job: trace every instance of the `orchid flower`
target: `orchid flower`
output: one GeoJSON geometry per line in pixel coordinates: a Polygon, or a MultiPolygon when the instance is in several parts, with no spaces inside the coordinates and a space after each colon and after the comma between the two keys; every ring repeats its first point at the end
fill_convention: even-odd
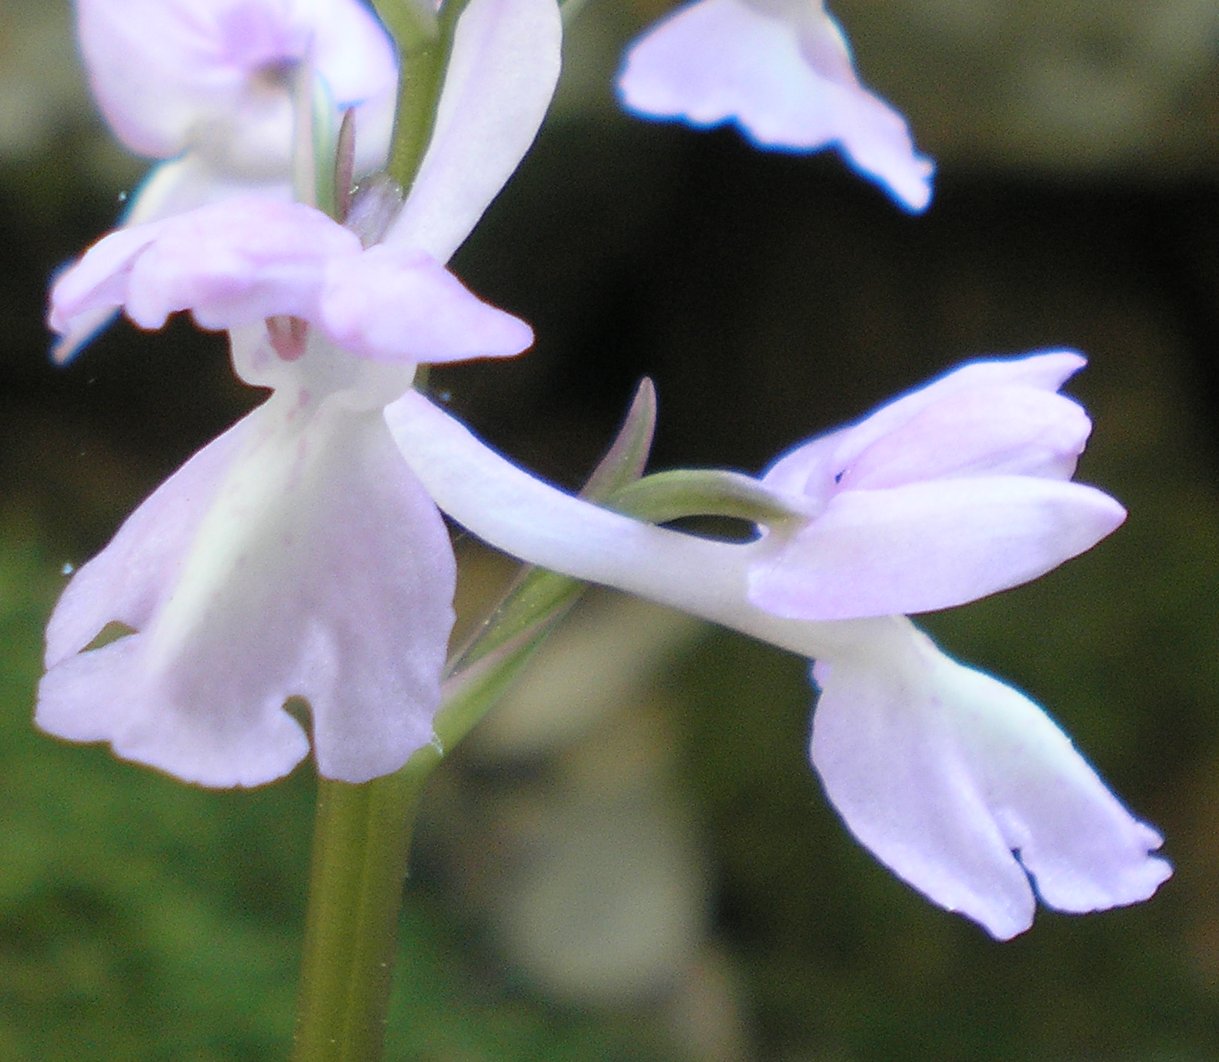
{"type": "Polygon", "coordinates": [[[1094,489],[1066,483],[1090,425],[1078,406],[1054,392],[1083,360],[1058,352],[1018,360],[975,363],[884,407],[859,424],[806,444],[781,461],[755,485],[772,496],[777,528],[748,543],[713,542],[648,524],[582,502],[515,468],[421,395],[409,394],[387,407],[386,418],[399,448],[439,506],[474,534],[514,555],[578,578],[603,583],[697,615],[818,661],[813,674],[822,691],[813,718],[811,756],[831,801],[859,840],[893,871],[935,902],[981,923],[995,938],[1006,939],[1031,926],[1036,898],[1059,910],[1082,913],[1146,900],[1172,871],[1151,853],[1161,846],[1159,834],[1130,815],[1047,715],[1018,691],[949,659],[897,612],[917,600],[932,608],[1029,579],[1092,544],[1122,521],[1122,508],[1094,489]],[[966,526],[959,537],[905,536],[886,512],[885,494],[897,514],[912,505],[909,487],[925,484],[931,493],[912,507],[922,520],[960,515],[971,497],[1011,514],[1012,531],[998,543],[987,575],[968,547],[978,529],[966,526]],[[862,580],[859,610],[848,606],[850,589],[861,577],[859,559],[835,550],[837,536],[861,535],[866,557],[886,535],[904,563],[927,568],[914,582],[896,578],[885,599],[883,580],[862,580]],[[840,488],[851,474],[857,491],[876,490],[876,507],[860,509],[850,530],[840,527],[825,480],[808,475],[816,467],[840,488]],[[841,563],[840,578],[808,554],[821,522],[830,564],[841,563]],[[775,594],[776,555],[794,592],[775,594]],[[1039,499],[1024,478],[1054,484],[1039,499]],[[1039,412],[1022,433],[1015,422],[1033,408],[1039,412]],[[966,579],[949,564],[964,549],[966,579]],[[819,612],[836,617],[834,622],[808,618],[819,612]]]}
{"type": "MultiPolygon", "coordinates": [[[[300,78],[312,78],[338,111],[352,110],[356,124],[354,169],[360,175],[384,165],[393,115],[397,70],[393,50],[378,21],[356,0],[134,0],[77,0],[77,30],[91,89],[106,120],[120,141],[136,154],[160,160],[130,200],[121,223],[131,227],[236,195],[257,194],[288,201],[292,194],[293,145],[298,108],[294,97],[315,87],[300,85],[300,78]]],[[[78,319],[56,344],[54,360],[68,362],[112,314],[101,310],[78,319]]]]}
{"type": "Polygon", "coordinates": [[[204,0],[77,0],[78,35],[92,92],[115,135],[135,154],[171,161],[151,178],[143,193],[162,202],[132,208],[137,223],[209,201],[217,194],[211,184],[244,186],[274,185],[285,199],[290,191],[294,125],[293,78],[307,70],[323,82],[338,109],[358,108],[357,119],[369,121],[368,135],[357,138],[362,172],[384,164],[397,77],[393,48],[377,20],[359,0],[204,0]],[[164,209],[171,198],[175,211],[164,209]]]}
{"type": "Polygon", "coordinates": [[[629,47],[617,83],[624,107],[643,117],[681,120],[700,128],[732,121],[757,147],[806,153],[837,145],[850,165],[885,188],[904,208],[917,213],[929,206],[933,163],[916,152],[906,121],[883,100],[866,89],[857,77],[845,36],[820,0],[694,0],[659,22],[629,47]]]}
{"type": "MultiPolygon", "coordinates": [[[[99,242],[54,286],[50,323],[68,337],[95,315],[120,308],[140,327],[158,328],[172,312],[189,311],[203,328],[228,330],[238,375],[272,393],[262,405],[187,462],[128,519],[108,546],[74,575],[51,618],[36,720],[45,730],[73,740],[108,741],[118,754],[207,786],[257,785],[285,774],[309,752],[310,740],[288,708],[294,697],[308,702],[317,767],[323,777],[358,783],[395,771],[431,741],[452,617],[455,563],[441,511],[501,550],[560,573],[626,590],[760,638],[811,660],[820,695],[812,726],[811,760],[847,827],[893,871],[932,899],[1005,939],[1031,924],[1036,898],[1066,912],[1101,909],[1146,899],[1169,874],[1156,832],[1130,815],[1044,712],[1013,689],[949,660],[901,614],[956,605],[1036,577],[1096,543],[1122,521],[1123,509],[1099,491],[1070,481],[1090,428],[1086,413],[1057,390],[1084,362],[1069,351],[969,365],[841,430],[795,448],[758,479],[715,473],[712,482],[760,527],[750,542],[711,541],[577,499],[516,468],[411,387],[417,365],[518,354],[533,341],[527,324],[478,300],[444,267],[533,141],[557,80],[561,23],[553,0],[472,0],[458,20],[432,137],[408,196],[387,211],[355,203],[346,227],[310,206],[245,193],[122,228],[99,242]]],[[[914,207],[929,175],[896,115],[857,85],[841,36],[818,8],[833,35],[809,51],[861,124],[834,132],[855,160],[914,207]]],[[[243,47],[277,39],[257,12],[298,10],[287,5],[215,4],[243,47]]],[[[216,128],[191,123],[131,128],[132,143],[187,130],[216,128]]],[[[135,106],[119,94],[106,107],[135,106]]]]}
{"type": "Polygon", "coordinates": [[[108,740],[118,754],[208,786],[257,785],[283,775],[307,753],[310,742],[284,706],[294,696],[309,701],[318,769],[324,776],[357,783],[395,770],[430,740],[451,623],[455,562],[441,516],[395,448],[382,409],[410,388],[416,365],[519,353],[533,341],[528,325],[475,299],[412,234],[429,232],[431,246],[459,244],[515,167],[540,125],[559,74],[560,20],[553,0],[473,0],[460,17],[443,97],[456,93],[467,107],[482,99],[515,128],[496,137],[473,138],[462,120],[438,125],[403,213],[415,226],[357,235],[309,206],[254,197],[232,199],[117,231],[96,244],[54,287],[51,326],[68,334],[80,318],[119,306],[142,327],[158,327],[170,312],[190,310],[201,327],[230,330],[235,368],[248,383],[273,389],[269,400],[192,458],[129,518],[108,546],[74,575],[52,616],[36,720],[45,730],[73,740],[108,740]],[[472,171],[458,203],[445,183],[424,176],[460,166],[472,171]],[[91,649],[99,634],[116,622],[131,632],[91,649]]]}

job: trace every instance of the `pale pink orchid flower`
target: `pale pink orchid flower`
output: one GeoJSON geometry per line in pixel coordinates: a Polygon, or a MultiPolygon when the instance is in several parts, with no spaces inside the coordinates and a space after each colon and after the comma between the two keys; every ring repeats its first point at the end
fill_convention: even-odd
{"type": "Polygon", "coordinates": [[[309,206],[241,198],[118,232],[100,242],[55,286],[51,323],[67,328],[74,314],[118,304],[139,324],[157,328],[173,310],[189,309],[204,327],[231,330],[234,365],[245,382],[274,389],[267,401],[189,461],[128,519],[108,546],[74,575],[51,618],[36,720],[43,729],[74,740],[107,740],[118,754],[204,785],[257,785],[287,773],[310,749],[305,733],[283,708],[290,696],[308,700],[320,773],[356,783],[395,770],[430,739],[451,622],[456,565],[440,513],[398,453],[382,417],[383,407],[409,389],[417,364],[516,354],[533,342],[529,326],[480,302],[429,255],[381,245],[364,250],[357,237],[309,206]],[[86,649],[110,622],[135,631],[99,648],[86,649]]]}
{"type": "Polygon", "coordinates": [[[309,207],[243,199],[112,235],[58,282],[51,319],[61,329],[99,308],[122,306],[135,321],[155,326],[174,310],[190,310],[204,327],[230,329],[237,372],[273,393],[263,405],[189,461],[128,519],[109,546],[73,576],[51,620],[37,718],[43,729],[74,740],[109,741],[118,754],[205,785],[256,785],[286,774],[310,749],[304,728],[284,707],[295,696],[308,702],[317,767],[324,776],[357,783],[392,771],[430,740],[452,612],[454,560],[439,508],[495,546],[531,562],[677,607],[818,661],[812,756],[831,800],[863,843],[912,886],[1005,939],[1031,924],[1036,895],[1062,911],[1096,910],[1145,900],[1169,874],[1157,834],[1124,810],[1053,722],[1018,692],[950,661],[896,612],[954,604],[1037,575],[1091,544],[1120,521],[1120,508],[1066,488],[1089,426],[1057,388],[1081,362],[1069,353],[972,366],[780,461],[759,483],[789,515],[749,543],[714,542],[643,523],[578,500],[517,469],[409,386],[417,363],[514,354],[530,342],[528,326],[476,300],[443,267],[531,142],[558,74],[559,23],[551,0],[474,0],[461,21],[446,91],[508,111],[516,128],[485,139],[467,135],[480,121],[450,106],[410,196],[384,244],[371,247],[309,207]],[[942,542],[941,553],[968,547],[967,575],[949,572],[926,535],[945,533],[960,500],[987,478],[1039,481],[993,492],[993,505],[1013,508],[1013,528],[986,565],[984,519],[942,542]],[[864,580],[860,560],[841,548],[849,529],[877,558],[891,548],[927,570],[916,579],[864,580]],[[1009,407],[971,414],[986,403],[1013,403],[1049,434],[1023,433],[1009,407]],[[901,534],[891,512],[925,529],[919,542],[901,534]],[[775,595],[776,565],[802,591],[775,595]],[[823,544],[845,575],[839,581],[817,558],[823,544]],[[870,509],[851,497],[870,491],[889,499],[870,509]],[[526,55],[495,53],[497,40],[528,48],[526,55]],[[130,630],[95,646],[114,622],[130,630]],[[859,611],[844,603],[858,582],[859,611]],[[1046,530],[1076,527],[1064,541],[1046,530]]]}
{"type": "MultiPolygon", "coordinates": [[[[181,210],[211,200],[210,181],[277,185],[289,194],[295,118],[294,79],[306,68],[325,86],[338,110],[357,108],[357,122],[368,121],[367,135],[356,138],[363,170],[384,164],[397,81],[394,48],[374,15],[357,0],[89,0],[76,0],[78,37],[91,90],[115,136],[136,155],[177,162],[180,173],[175,200],[181,210]]],[[[158,176],[159,196],[170,181],[158,176]]]]}
{"type": "Polygon", "coordinates": [[[266,402],[195,456],[140,506],[101,553],[74,573],[51,618],[36,720],[44,730],[72,740],[109,742],[117,754],[206,786],[259,785],[288,773],[311,748],[304,728],[284,707],[292,697],[307,700],[317,766],[322,776],[358,783],[394,771],[430,741],[453,614],[455,557],[440,513],[399,453],[384,421],[383,408],[410,389],[416,365],[518,354],[533,341],[528,325],[479,301],[444,268],[445,251],[462,241],[519,162],[539,127],[558,79],[561,37],[559,12],[552,0],[472,0],[458,22],[452,66],[441,96],[458,93],[475,112],[481,100],[514,129],[479,138],[466,135],[477,114],[437,127],[425,157],[424,173],[464,166],[473,173],[458,199],[431,179],[416,182],[404,206],[417,228],[395,224],[382,243],[365,248],[358,236],[309,206],[254,196],[237,197],[115,232],[98,243],[53,287],[51,326],[69,335],[81,319],[118,307],[143,327],[159,327],[170,313],[189,310],[202,327],[229,330],[235,368],[244,381],[273,390],[266,402]],[[98,642],[117,623],[119,637],[98,642]]]}
{"type": "MultiPolygon", "coordinates": [[[[356,124],[354,170],[361,175],[385,165],[396,97],[397,69],[393,48],[377,19],[357,0],[76,0],[78,38],[91,90],[105,119],[119,140],[133,153],[160,161],[131,196],[121,223],[130,227],[237,195],[254,194],[287,201],[292,197],[293,145],[301,76],[314,79],[339,113],[351,109],[356,124]]],[[[81,319],[56,343],[54,358],[68,361],[111,316],[101,311],[81,319]]]]}
{"type": "MultiPolygon", "coordinates": [[[[1014,534],[998,536],[988,576],[972,553],[979,526],[963,529],[963,545],[934,520],[919,537],[898,536],[882,505],[888,484],[947,483],[964,499],[987,491],[979,476],[1064,480],[1089,430],[1086,415],[1067,399],[1044,402],[1082,362],[1076,354],[1057,353],[975,363],[882,408],[859,424],[798,448],[761,480],[793,514],[786,544],[792,595],[772,606],[776,532],[743,544],[712,541],[648,525],[582,502],[512,466],[439,408],[413,392],[386,408],[386,419],[402,453],[440,508],[484,541],[525,560],[678,608],[817,661],[813,674],[821,692],[813,716],[811,757],[829,798],[855,836],[896,874],[937,904],[973,919],[1000,940],[1029,928],[1038,897],[1049,907],[1078,914],[1147,900],[1172,870],[1154,854],[1162,838],[1125,809],[1053,721],[1035,703],[1002,682],[952,661],[898,612],[916,601],[929,608],[957,602],[970,584],[976,597],[1051,568],[1116,526],[1123,514],[1114,501],[1099,502],[1088,487],[1076,498],[1051,491],[1045,506],[1063,511],[1031,520],[1022,510],[1031,504],[1019,489],[1009,496],[1014,534]],[[833,510],[825,482],[787,474],[819,467],[839,489],[854,469],[856,490],[877,489],[878,507],[862,511],[850,533],[862,535],[869,553],[885,538],[909,565],[928,565],[928,576],[884,584],[826,541],[843,579],[835,580],[801,539],[833,510]],[[1059,542],[1046,528],[1077,523],[1079,507],[1090,530],[1059,542]],[[964,548],[967,576],[959,577],[946,562],[964,548]],[[846,604],[853,580],[861,584],[859,612],[846,604]],[[1020,432],[1013,422],[1029,414],[1031,431],[1020,432]],[[836,620],[807,618],[822,611],[836,620]]],[[[942,490],[913,509],[916,516],[938,499],[947,514],[962,514],[959,501],[942,490]]],[[[909,502],[898,494],[890,500],[899,515],[909,502]]]]}
{"type": "Polygon", "coordinates": [[[624,107],[642,117],[683,121],[700,129],[733,122],[757,147],[806,153],[836,146],[856,171],[880,184],[902,207],[918,213],[929,205],[934,164],[916,151],[907,123],[899,113],[860,83],[845,36],[820,0],[695,0],[658,22],[628,48],[617,85],[624,107]]]}

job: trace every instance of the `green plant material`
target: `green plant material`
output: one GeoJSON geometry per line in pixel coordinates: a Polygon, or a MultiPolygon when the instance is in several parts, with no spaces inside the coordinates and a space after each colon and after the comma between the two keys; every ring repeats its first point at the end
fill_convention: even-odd
{"type": "Polygon", "coordinates": [[[680,469],[650,475],[622,486],[607,497],[608,505],[649,523],[664,523],[692,516],[717,516],[743,520],[755,524],[774,525],[806,518],[808,513],[785,503],[753,477],[717,469],[680,469]]]}
{"type": "MultiPolygon", "coordinates": [[[[538,569],[524,571],[453,667],[463,667],[463,679],[447,687],[445,706],[435,723],[440,745],[423,748],[399,772],[356,785],[325,779],[320,780],[294,1053],[295,1062],[372,1062],[382,1056],[402,890],[419,798],[427,778],[443,757],[491,707],[580,594],[584,584],[538,569]]],[[[592,490],[617,490],[641,474],[654,430],[655,402],[650,383],[642,383],[618,437],[588,481],[592,490]]]]}

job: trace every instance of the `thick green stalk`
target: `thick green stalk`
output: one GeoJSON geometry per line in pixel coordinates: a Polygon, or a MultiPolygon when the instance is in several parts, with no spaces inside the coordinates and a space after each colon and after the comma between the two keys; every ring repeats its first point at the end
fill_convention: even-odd
{"type": "Polygon", "coordinates": [[[418,0],[374,0],[374,7],[395,43],[398,54],[399,76],[397,107],[387,171],[404,190],[408,190],[417,174],[431,137],[448,57],[448,45],[441,32],[440,23],[430,6],[418,0]]]}
{"type": "Polygon", "coordinates": [[[293,1060],[297,1062],[376,1062],[382,1055],[399,915],[408,854],[419,797],[434,760],[424,764],[412,763],[399,772],[359,785],[320,779],[293,1060]]]}
{"type": "MultiPolygon", "coordinates": [[[[517,643],[457,686],[446,689],[449,711],[436,731],[448,747],[425,746],[398,772],[360,785],[320,779],[293,1062],[376,1062],[382,1057],[399,917],[412,835],[423,785],[433,769],[503,691],[551,626],[546,616],[530,616],[536,622],[517,634],[517,643]]],[[[397,47],[400,71],[397,108],[387,173],[408,194],[431,140],[458,19],[468,0],[447,0],[438,17],[429,0],[373,0],[373,5],[397,47]]],[[[578,594],[578,585],[560,582],[555,596],[549,573],[540,573],[524,587],[529,604],[547,603],[553,621],[578,594]],[[541,588],[540,598],[529,595],[527,590],[541,588]]]]}

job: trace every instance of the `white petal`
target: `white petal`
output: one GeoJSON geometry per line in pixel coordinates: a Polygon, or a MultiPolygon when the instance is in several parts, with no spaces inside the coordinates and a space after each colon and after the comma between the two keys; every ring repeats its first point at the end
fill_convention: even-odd
{"type": "MultiPolygon", "coordinates": [[[[1005,393],[1019,396],[1027,390],[1054,393],[1087,362],[1079,353],[1064,350],[1038,353],[1016,358],[985,359],[969,362],[881,406],[858,421],[793,448],[766,472],[766,483],[788,493],[804,493],[814,498],[828,497],[838,483],[836,477],[851,467],[868,449],[940,406],[950,411],[972,393],[982,392],[1000,399],[1005,393]]],[[[1063,466],[1054,467],[1053,474],[1066,479],[1063,466]]],[[[1074,411],[1067,410],[1065,414],[1078,424],[1074,411]]]]}
{"type": "Polygon", "coordinates": [[[190,309],[201,327],[223,330],[280,314],[314,318],[327,264],[340,257],[355,258],[362,252],[358,238],[320,212],[301,204],[248,195],[213,203],[185,213],[115,231],[96,243],[77,263],[58,278],[51,293],[50,325],[61,334],[73,334],[90,314],[121,306],[135,323],[145,328],[159,328],[170,313],[190,309]]]}
{"type": "Polygon", "coordinates": [[[887,626],[890,621],[865,620],[837,623],[813,623],[783,618],[754,605],[747,596],[748,575],[759,554],[759,544],[716,542],[640,522],[581,500],[520,469],[477,439],[467,428],[413,390],[385,408],[385,418],[400,449],[437,504],[458,522],[493,546],[528,561],[574,577],[618,588],[721,624],[807,656],[818,656],[841,645],[850,645],[866,631],[887,626]]]}
{"type": "Polygon", "coordinates": [[[926,480],[1001,475],[1070,479],[1091,431],[1091,421],[1081,406],[1064,396],[1030,387],[978,387],[926,408],[864,450],[836,472],[838,490],[877,489],[926,480]]]}
{"type": "Polygon", "coordinates": [[[339,258],[328,271],[321,306],[321,322],[330,336],[343,351],[376,360],[436,363],[483,357],[505,357],[520,353],[533,343],[533,332],[524,322],[479,300],[448,271],[426,253],[376,245],[354,259],[339,258]]]}
{"type": "Polygon", "coordinates": [[[1081,484],[1019,476],[990,476],[914,483],[888,489],[847,491],[834,497],[822,513],[793,535],[773,538],[768,556],[759,558],[750,579],[750,600],[775,614],[817,621],[923,612],[956,606],[1032,580],[1092,547],[1124,522],[1125,509],[1103,492],[1081,484]]]}
{"type": "Polygon", "coordinates": [[[1070,913],[1100,910],[1148,899],[1172,871],[1166,862],[1149,854],[1161,846],[1160,835],[1127,812],[1053,722],[1027,698],[994,679],[952,662],[907,624],[887,639],[862,639],[857,650],[816,666],[814,675],[822,690],[813,718],[812,758],[830,799],[856,837],[888,867],[936,903],[980,922],[996,939],[1008,939],[1031,925],[1035,891],[1047,905],[1070,913]]]}
{"type": "Polygon", "coordinates": [[[821,4],[810,0],[696,0],[659,23],[629,48],[618,83],[624,106],[646,117],[682,119],[699,128],[733,121],[760,147],[809,151],[838,145],[854,168],[885,186],[900,204],[915,212],[925,209],[930,200],[933,163],[916,152],[905,121],[893,108],[859,84],[842,33],[821,4]]]}
{"type": "Polygon", "coordinates": [[[556,0],[472,0],[459,19],[432,139],[404,207],[384,241],[395,246],[425,250],[442,263],[447,262],[509,179],[532,144],[553,96],[560,68],[561,24],[556,0]]]}
{"type": "Polygon", "coordinates": [[[116,134],[131,150],[154,157],[167,158],[190,148],[212,149],[239,169],[243,159],[258,170],[271,158],[285,171],[291,130],[291,105],[282,79],[283,69],[309,59],[328,83],[340,105],[351,105],[394,90],[395,70],[392,52],[378,23],[357,0],[163,0],[77,0],[78,33],[94,94],[116,134]]]}
{"type": "Polygon", "coordinates": [[[55,610],[48,636],[48,671],[41,686],[36,722],[47,731],[75,740],[107,740],[118,754],[204,785],[259,785],[286,773],[308,751],[307,739],[282,706],[289,696],[309,701],[320,773],[356,783],[395,770],[430,739],[451,622],[455,567],[443,520],[401,459],[377,410],[356,413],[336,401],[310,406],[307,399],[280,393],[185,465],[133,515],[103,552],[78,572],[55,610]],[[138,629],[101,649],[78,651],[111,619],[138,629]]]}
{"type": "MultiPolygon", "coordinates": [[[[219,173],[196,155],[188,154],[153,167],[137,190],[131,194],[127,210],[120,219],[119,230],[126,229],[188,211],[230,196],[253,194],[285,202],[291,200],[291,187],[287,180],[256,184],[219,173]]],[[[67,331],[56,340],[51,357],[58,364],[66,364],[100,331],[117,315],[115,308],[98,308],[78,313],[67,325],[67,331]]]]}

